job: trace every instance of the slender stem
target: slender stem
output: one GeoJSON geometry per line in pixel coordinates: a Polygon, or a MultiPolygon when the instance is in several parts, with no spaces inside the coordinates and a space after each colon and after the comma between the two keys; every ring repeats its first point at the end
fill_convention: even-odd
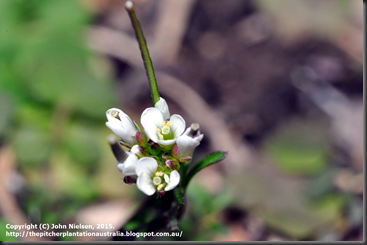
{"type": "Polygon", "coordinates": [[[139,44],[139,48],[140,48],[143,61],[150,87],[153,104],[154,105],[159,101],[160,97],[156,80],[154,70],[145,39],[134,9],[134,5],[132,1],[128,1],[125,3],[125,7],[128,13],[133,26],[134,31],[139,44]]]}

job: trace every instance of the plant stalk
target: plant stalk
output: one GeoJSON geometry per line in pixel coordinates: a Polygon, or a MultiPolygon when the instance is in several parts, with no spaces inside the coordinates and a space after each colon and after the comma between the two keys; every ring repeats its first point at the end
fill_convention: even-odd
{"type": "Polygon", "coordinates": [[[125,4],[125,8],[127,11],[129,15],[138,42],[144,64],[144,65],[149,83],[153,105],[154,105],[159,101],[160,97],[154,71],[153,65],[150,57],[149,52],[140,24],[138,20],[134,9],[134,5],[132,1],[127,1],[125,4]]]}

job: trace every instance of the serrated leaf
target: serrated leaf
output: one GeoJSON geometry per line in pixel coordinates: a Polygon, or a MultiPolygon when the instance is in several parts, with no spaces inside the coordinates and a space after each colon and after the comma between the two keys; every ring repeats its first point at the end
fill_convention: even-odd
{"type": "Polygon", "coordinates": [[[227,155],[227,152],[218,151],[210,154],[205,157],[190,170],[187,175],[184,179],[183,188],[186,188],[191,179],[200,171],[205,168],[224,159],[227,155]]]}

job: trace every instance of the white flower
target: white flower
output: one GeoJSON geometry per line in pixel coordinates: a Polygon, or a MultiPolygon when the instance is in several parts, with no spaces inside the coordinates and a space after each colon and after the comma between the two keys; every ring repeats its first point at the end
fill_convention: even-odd
{"type": "Polygon", "coordinates": [[[200,143],[200,142],[203,138],[204,135],[199,133],[201,132],[198,129],[193,135],[193,131],[191,127],[186,130],[184,134],[177,138],[176,142],[177,144],[177,158],[180,159],[186,159],[191,158],[192,154],[195,149],[200,143]]]}
{"type": "Polygon", "coordinates": [[[115,134],[121,138],[124,143],[126,143],[131,146],[135,144],[135,137],[137,130],[131,119],[125,113],[120,110],[115,108],[110,108],[112,109],[107,110],[106,115],[108,122],[106,122],[106,126],[110,128],[115,134]]]}
{"type": "Polygon", "coordinates": [[[169,175],[160,171],[157,171],[158,165],[157,161],[153,158],[149,157],[145,157],[140,159],[137,163],[136,168],[136,173],[138,177],[137,182],[137,188],[147,195],[151,196],[157,191],[167,191],[171,190],[177,186],[180,180],[180,175],[176,170],[172,171],[169,175]]]}
{"type": "Polygon", "coordinates": [[[141,123],[146,133],[150,139],[156,143],[164,145],[171,145],[175,143],[177,137],[183,133],[185,129],[185,120],[179,115],[175,114],[170,117],[170,115],[167,104],[163,98],[162,98],[156,103],[155,108],[147,108],[142,114],[141,119],[141,123]]]}
{"type": "Polygon", "coordinates": [[[117,161],[117,168],[120,172],[126,176],[136,176],[136,165],[138,161],[138,157],[134,154],[130,152],[126,152],[128,155],[127,159],[122,163],[121,163],[117,161]]]}

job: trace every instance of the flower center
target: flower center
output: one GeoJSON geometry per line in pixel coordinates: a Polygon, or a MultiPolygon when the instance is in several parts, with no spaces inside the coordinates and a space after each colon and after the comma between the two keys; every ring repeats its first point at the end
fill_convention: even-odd
{"type": "Polygon", "coordinates": [[[160,172],[156,172],[155,175],[152,180],[154,185],[155,185],[157,190],[160,191],[166,184],[161,182],[164,182],[162,181],[162,177],[164,174],[165,173],[158,171],[160,172]]]}
{"type": "Polygon", "coordinates": [[[169,140],[174,138],[173,132],[171,130],[171,122],[169,121],[164,121],[162,122],[162,126],[161,128],[157,128],[157,130],[159,138],[165,140],[169,140]]]}
{"type": "Polygon", "coordinates": [[[162,134],[165,134],[166,135],[170,133],[170,127],[168,126],[163,126],[161,129],[162,134]]]}
{"type": "Polygon", "coordinates": [[[157,185],[161,184],[162,181],[160,177],[157,176],[153,178],[153,184],[157,186],[157,185]]]}

